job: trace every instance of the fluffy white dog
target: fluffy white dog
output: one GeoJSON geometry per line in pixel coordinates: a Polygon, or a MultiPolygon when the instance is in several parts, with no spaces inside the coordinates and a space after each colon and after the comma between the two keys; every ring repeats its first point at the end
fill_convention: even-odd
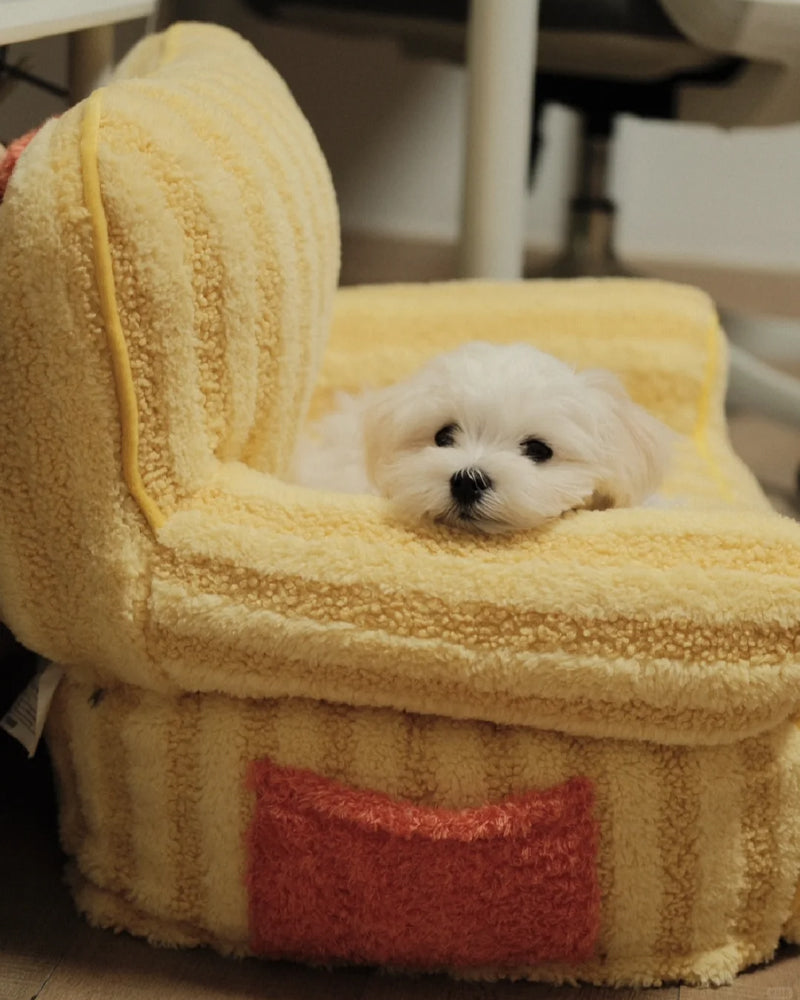
{"type": "Polygon", "coordinates": [[[638,505],[660,486],[674,434],[631,399],[613,373],[597,370],[579,372],[557,359],[524,343],[501,346],[475,341],[433,359],[413,376],[394,385],[355,397],[340,395],[336,410],[319,421],[297,451],[294,479],[310,487],[353,493],[375,493],[387,497],[400,518],[413,522],[428,519],[475,531],[497,533],[531,529],[572,509],[638,505]]]}

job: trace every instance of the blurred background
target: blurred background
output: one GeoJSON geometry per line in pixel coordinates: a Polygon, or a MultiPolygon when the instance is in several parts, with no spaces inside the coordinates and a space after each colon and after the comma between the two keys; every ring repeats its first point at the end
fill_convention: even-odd
{"type": "MultiPolygon", "coordinates": [[[[286,80],[318,136],[334,177],[345,235],[344,280],[446,277],[456,274],[454,248],[459,234],[467,80],[456,26],[449,42],[410,45],[386,32],[386,25],[354,34],[346,19],[332,23],[307,3],[305,18],[268,18],[240,0],[176,0],[162,16],[215,20],[232,26],[254,42],[286,80]],[[364,260],[350,260],[352,252],[364,251],[364,260]]],[[[732,305],[745,305],[784,314],[793,312],[800,261],[800,123],[727,129],[711,124],[638,118],[624,112],[616,117],[608,174],[608,188],[617,205],[615,245],[621,260],[634,271],[694,277],[732,305]]],[[[559,254],[564,242],[569,198],[574,184],[577,114],[563,105],[551,104],[541,114],[541,143],[531,191],[523,206],[523,230],[529,271],[559,254]]],[[[0,141],[6,142],[64,108],[64,101],[25,83],[5,79],[0,94],[0,141]]],[[[6,59],[64,87],[67,79],[67,39],[63,34],[9,45],[6,59]]],[[[116,49],[119,56],[145,31],[144,19],[118,24],[116,49]]],[[[0,0],[0,30],[7,1],[0,0]]],[[[466,5],[439,4],[454,11],[466,5]]]]}

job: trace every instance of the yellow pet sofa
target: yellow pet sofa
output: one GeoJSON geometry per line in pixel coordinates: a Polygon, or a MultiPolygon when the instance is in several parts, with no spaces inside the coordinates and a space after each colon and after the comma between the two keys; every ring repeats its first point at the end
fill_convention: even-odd
{"type": "Polygon", "coordinates": [[[24,643],[64,667],[47,731],[59,788],[61,833],[76,903],[92,922],[168,944],[207,945],[231,953],[451,971],[458,975],[637,985],[669,980],[719,984],[772,955],[780,939],[800,941],[800,527],[774,514],[726,441],[723,412],[726,353],[712,306],[697,290],[630,280],[378,287],[337,290],[338,221],[329,176],[309,127],[276,74],[244,41],[220,27],[179,25],[138,45],[109,85],[43,128],[19,158],[0,211],[0,614],[24,643]],[[576,513],[536,533],[491,539],[395,524],[382,499],[313,492],[283,481],[303,418],[324,411],[335,391],[392,381],[438,351],[472,338],[530,341],[571,361],[617,369],[633,394],[683,436],[661,508],[576,513]]]}

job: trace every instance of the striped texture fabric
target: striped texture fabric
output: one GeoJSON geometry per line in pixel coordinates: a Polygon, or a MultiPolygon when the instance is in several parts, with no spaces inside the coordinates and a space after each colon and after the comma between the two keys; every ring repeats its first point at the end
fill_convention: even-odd
{"type": "Polygon", "coordinates": [[[0,539],[2,615],[26,643],[55,659],[82,663],[125,662],[142,680],[149,672],[144,632],[150,566],[158,529],[180,506],[229,466],[240,462],[265,474],[286,471],[327,338],[339,260],[338,218],[330,177],[315,138],[282,80],[247,42],[217,26],[186,24],[144,40],[119,68],[116,81],[42,127],[17,161],[0,208],[0,298],[3,320],[0,422],[2,433],[0,516],[9,529],[0,539]],[[35,611],[37,605],[51,608],[46,620],[35,611]]]}
{"type": "MultiPolygon", "coordinates": [[[[462,975],[641,985],[667,980],[720,983],[800,934],[800,735],[800,528],[773,514],[753,479],[730,451],[724,425],[725,343],[710,302],[696,290],[648,281],[470,283],[335,290],[338,261],[336,208],[327,169],[309,127],[276,74],[237,35],[213,26],[179,25],[138,45],[111,84],[39,131],[14,165],[0,214],[0,614],[27,646],[63,665],[67,676],[55,698],[49,733],[61,794],[62,832],[77,901],[92,921],[172,944],[207,944],[231,953],[271,953],[268,939],[256,932],[254,859],[259,799],[247,776],[258,763],[330,782],[355,809],[379,799],[391,816],[454,814],[447,831],[478,823],[482,812],[586,782],[598,841],[587,875],[600,897],[596,932],[560,963],[529,940],[529,951],[435,957],[462,975]],[[382,499],[313,492],[282,481],[302,420],[327,408],[335,391],[385,384],[459,341],[529,341],[576,364],[616,369],[633,395],[680,433],[675,463],[658,508],[576,513],[521,537],[469,538],[436,526],[410,530],[393,522],[382,499]]],[[[532,827],[512,850],[534,851],[544,828],[532,827]]],[[[356,940],[347,954],[329,940],[331,962],[366,953],[356,940]]],[[[572,863],[588,856],[577,837],[572,863]]]]}
{"type": "MultiPolygon", "coordinates": [[[[355,790],[380,790],[391,798],[450,809],[470,809],[538,789],[552,789],[580,775],[593,785],[598,829],[597,877],[600,896],[600,925],[593,958],[579,963],[471,967],[469,974],[489,978],[507,975],[557,982],[578,980],[612,985],[728,982],[739,969],[770,958],[782,933],[790,936],[792,905],[800,869],[797,803],[800,792],[800,729],[788,723],[764,735],[721,746],[672,748],[655,742],[581,738],[536,729],[296,699],[242,700],[214,694],[168,696],[127,687],[109,690],[98,700],[89,686],[67,680],[57,692],[49,736],[62,791],[62,840],[73,861],[70,873],[78,904],[94,923],[131,930],[161,944],[207,945],[236,954],[259,953],[251,936],[247,836],[258,804],[247,776],[253,762],[268,759],[280,767],[305,769],[355,790]]],[[[315,886],[298,883],[298,895],[313,893],[315,886]]]]}

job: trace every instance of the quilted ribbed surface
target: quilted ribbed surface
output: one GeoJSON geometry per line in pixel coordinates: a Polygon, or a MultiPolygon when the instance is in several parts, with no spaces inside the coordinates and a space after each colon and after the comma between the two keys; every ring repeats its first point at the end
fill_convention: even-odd
{"type": "MultiPolygon", "coordinates": [[[[796,941],[800,906],[793,902],[800,877],[800,728],[787,723],[762,736],[715,747],[666,747],[655,742],[576,738],[532,728],[329,704],[305,699],[243,700],[218,695],[170,696],[121,687],[92,699],[93,687],[69,681],[58,689],[49,739],[62,787],[62,841],[71,856],[78,903],[93,922],[142,934],[157,943],[212,946],[225,952],[257,953],[294,933],[294,954],[312,955],[313,938],[299,936],[297,925],[283,927],[284,911],[257,897],[256,919],[252,921],[246,876],[261,870],[247,847],[258,805],[248,775],[254,762],[268,759],[281,768],[304,768],[357,792],[378,790],[396,801],[466,811],[539,790],[545,792],[579,777],[592,788],[599,831],[596,868],[600,899],[599,930],[590,959],[580,962],[499,963],[459,970],[461,974],[638,986],[673,980],[697,983],[728,982],[738,970],[770,958],[782,934],[796,941]],[[270,917],[276,926],[266,942],[263,929],[270,917]]],[[[343,921],[364,905],[358,880],[339,897],[343,921]]],[[[340,938],[330,960],[363,956],[367,940],[340,938]]],[[[298,849],[293,837],[273,836],[274,866],[298,849]]],[[[321,883],[297,885],[298,896],[318,903],[321,883]]],[[[399,959],[409,945],[401,923],[391,935],[399,959]]],[[[529,955],[536,955],[543,929],[533,920],[528,939],[529,955]]],[[[516,921],[488,900],[486,921],[516,921]]],[[[573,869],[581,869],[581,840],[573,838],[573,869]]],[[[437,922],[436,902],[427,898],[428,920],[437,922]]],[[[544,910],[550,889],[546,881],[539,891],[544,910]]],[[[537,844],[538,827],[521,848],[537,844]]],[[[278,798],[262,806],[282,809],[278,798]]]]}
{"type": "Polygon", "coordinates": [[[81,664],[116,662],[146,679],[150,659],[143,642],[155,529],[228,463],[236,459],[264,472],[282,472],[289,460],[327,337],[338,268],[338,220],[329,174],[313,134],[281,79],[247,42],[221,27],[187,24],[143,41],[120,68],[118,80],[43,127],[17,163],[0,214],[0,297],[4,327],[0,351],[0,613],[24,641],[47,656],[81,664]]]}

